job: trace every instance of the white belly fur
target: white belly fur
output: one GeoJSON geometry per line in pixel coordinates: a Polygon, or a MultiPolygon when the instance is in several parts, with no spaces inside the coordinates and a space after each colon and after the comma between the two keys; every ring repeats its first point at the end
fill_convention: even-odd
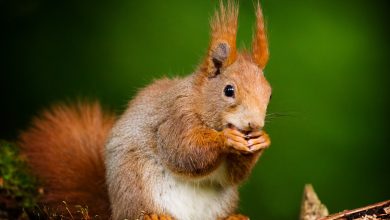
{"type": "Polygon", "coordinates": [[[207,177],[196,181],[192,181],[175,176],[168,172],[162,179],[161,183],[155,184],[153,189],[154,195],[157,195],[154,202],[162,211],[171,215],[178,220],[214,220],[218,217],[229,215],[231,204],[235,198],[236,188],[233,186],[226,186],[222,187],[216,182],[223,183],[226,179],[226,167],[224,163],[220,167],[207,177]]]}

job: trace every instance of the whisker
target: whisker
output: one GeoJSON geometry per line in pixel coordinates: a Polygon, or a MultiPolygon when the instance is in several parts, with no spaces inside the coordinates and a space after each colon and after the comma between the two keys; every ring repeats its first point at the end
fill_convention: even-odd
{"type": "Polygon", "coordinates": [[[272,116],[273,117],[285,117],[290,116],[294,116],[296,115],[292,112],[283,113],[277,112],[272,112],[274,113],[270,113],[266,114],[266,117],[272,116]]]}
{"type": "Polygon", "coordinates": [[[272,112],[274,113],[270,113],[266,114],[266,118],[265,121],[268,122],[277,118],[286,117],[293,117],[297,116],[297,114],[293,112],[288,112],[284,113],[278,112],[272,112]]]}

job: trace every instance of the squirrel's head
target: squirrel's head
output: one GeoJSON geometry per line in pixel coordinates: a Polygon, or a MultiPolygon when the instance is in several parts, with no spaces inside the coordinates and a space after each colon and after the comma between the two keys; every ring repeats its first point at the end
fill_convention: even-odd
{"type": "Polygon", "coordinates": [[[238,12],[237,5],[230,1],[224,6],[221,0],[219,11],[216,12],[211,22],[211,40],[207,55],[195,76],[195,81],[200,94],[200,107],[199,111],[203,121],[210,127],[220,130],[227,126],[232,126],[242,131],[258,130],[264,126],[266,111],[271,94],[271,88],[263,73],[265,67],[269,57],[268,46],[265,30],[262,12],[259,4],[257,4],[256,13],[256,26],[252,48],[252,52],[237,52],[236,47],[237,22],[238,12]]]}

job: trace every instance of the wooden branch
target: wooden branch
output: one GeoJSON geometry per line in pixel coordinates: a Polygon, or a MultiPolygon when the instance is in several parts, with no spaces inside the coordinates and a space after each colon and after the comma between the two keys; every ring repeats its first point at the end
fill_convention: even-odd
{"type": "Polygon", "coordinates": [[[370,205],[360,208],[352,210],[346,210],[342,212],[328,216],[324,218],[318,219],[321,220],[347,220],[351,219],[362,220],[382,220],[386,219],[389,220],[390,218],[390,200],[370,205]]]}
{"type": "Polygon", "coordinates": [[[321,203],[312,186],[309,184],[305,186],[302,200],[300,220],[386,220],[390,220],[390,200],[370,205],[360,208],[352,210],[346,210],[342,212],[330,215],[328,215],[328,211],[326,207],[321,203]]]}

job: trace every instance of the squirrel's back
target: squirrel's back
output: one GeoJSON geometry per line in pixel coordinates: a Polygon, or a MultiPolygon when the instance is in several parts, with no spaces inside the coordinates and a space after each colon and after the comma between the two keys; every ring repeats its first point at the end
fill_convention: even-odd
{"type": "Polygon", "coordinates": [[[44,194],[40,202],[55,210],[64,208],[62,201],[66,202],[68,207],[73,212],[74,205],[88,206],[88,210],[91,215],[98,215],[106,219],[109,214],[109,203],[105,181],[104,150],[104,145],[107,137],[115,121],[115,116],[104,113],[98,103],[80,103],[69,105],[56,105],[45,111],[38,117],[33,120],[33,125],[26,131],[21,134],[19,141],[22,151],[25,156],[35,175],[37,175],[44,188],[44,194]]]}

